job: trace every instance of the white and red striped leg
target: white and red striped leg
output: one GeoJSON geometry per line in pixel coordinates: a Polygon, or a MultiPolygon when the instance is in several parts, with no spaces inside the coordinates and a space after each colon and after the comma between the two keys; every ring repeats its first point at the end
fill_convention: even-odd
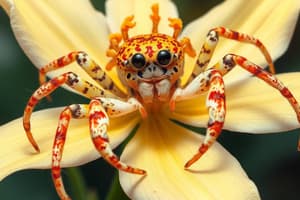
{"type": "MultiPolygon", "coordinates": [[[[299,104],[289,89],[279,80],[273,74],[266,71],[261,67],[251,62],[247,59],[241,56],[232,54],[228,54],[220,61],[215,65],[197,76],[194,80],[183,89],[177,89],[170,101],[170,109],[174,111],[176,101],[187,99],[204,92],[209,89],[207,104],[209,108],[209,119],[207,131],[205,139],[199,149],[198,153],[190,160],[186,163],[185,167],[189,167],[203,155],[213,143],[220,133],[223,126],[225,115],[225,98],[224,85],[222,77],[228,73],[231,69],[237,65],[241,66],[243,68],[272,87],[278,90],[287,100],[295,111],[297,118],[300,124],[300,108],[299,104]]],[[[300,152],[300,140],[298,140],[298,149],[300,152]]]]}
{"type": "Polygon", "coordinates": [[[268,63],[269,67],[269,69],[274,75],[275,71],[275,68],[270,55],[266,48],[260,40],[251,36],[251,35],[246,34],[237,32],[233,30],[228,29],[224,27],[217,27],[212,29],[207,33],[206,39],[202,47],[198,56],[198,58],[193,70],[192,74],[187,83],[188,84],[196,77],[201,73],[205,71],[213,55],[215,49],[219,41],[219,37],[221,37],[233,40],[244,43],[247,43],[256,46],[261,52],[265,58],[268,63]]]}
{"type": "Polygon", "coordinates": [[[93,100],[90,102],[89,113],[90,131],[92,140],[96,148],[103,158],[113,166],[118,169],[126,172],[143,175],[147,173],[144,170],[132,167],[120,161],[118,157],[114,153],[111,148],[109,143],[109,139],[107,133],[107,128],[109,121],[108,117],[100,101],[98,100],[93,100]]]}
{"type": "Polygon", "coordinates": [[[25,108],[23,116],[23,126],[27,136],[30,142],[37,152],[40,151],[38,146],[32,135],[31,130],[30,120],[32,112],[37,103],[43,98],[47,96],[53,92],[59,87],[64,84],[66,84],[72,88],[88,98],[101,97],[113,97],[110,93],[105,90],[98,87],[82,79],[73,72],[68,72],[54,78],[47,82],[43,84],[33,93],[28,102],[25,108]]]}
{"type": "Polygon", "coordinates": [[[215,141],[220,134],[224,123],[226,110],[225,99],[225,93],[224,84],[223,80],[222,75],[219,71],[214,69],[210,69],[199,75],[184,89],[177,89],[174,94],[170,102],[170,109],[173,110],[175,109],[175,101],[181,100],[192,97],[198,94],[208,91],[208,95],[207,97],[206,104],[208,108],[208,112],[209,116],[207,129],[205,138],[197,152],[185,165],[185,169],[189,167],[201,157],[210,147],[215,141]]]}
{"type": "Polygon", "coordinates": [[[120,116],[129,112],[129,111],[134,112],[132,111],[138,110],[140,105],[136,104],[136,101],[132,99],[127,102],[123,102],[119,100],[117,100],[102,98],[102,100],[92,100],[89,105],[81,104],[77,104],[71,105],[67,107],[62,111],[60,115],[57,129],[53,146],[52,157],[52,170],[51,168],[53,182],[57,192],[60,198],[64,200],[69,200],[70,198],[66,192],[64,188],[63,181],[61,176],[61,172],[60,163],[62,158],[64,145],[65,144],[67,131],[71,118],[79,119],[89,117],[90,119],[91,134],[92,140],[95,146],[102,156],[112,165],[118,169],[123,170],[127,172],[138,174],[143,174],[147,173],[143,170],[137,169],[122,163],[114,153],[110,147],[108,137],[106,131],[108,123],[108,119],[105,110],[109,111],[114,110],[114,113],[109,112],[111,117],[120,116]],[[106,106],[103,108],[101,102],[106,106]]]}
{"type": "Polygon", "coordinates": [[[71,199],[65,191],[61,175],[61,171],[60,164],[62,158],[63,150],[66,138],[67,131],[71,118],[81,118],[86,117],[87,110],[89,105],[85,105],[75,104],[65,108],[61,113],[59,119],[58,126],[56,132],[55,138],[52,151],[52,168],[51,170],[53,182],[56,190],[61,200],[69,200],[71,199]]]}

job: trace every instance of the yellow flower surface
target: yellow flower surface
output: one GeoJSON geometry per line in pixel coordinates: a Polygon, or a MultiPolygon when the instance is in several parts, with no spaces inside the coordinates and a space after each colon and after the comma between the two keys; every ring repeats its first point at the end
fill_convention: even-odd
{"type": "MultiPolygon", "coordinates": [[[[146,177],[119,171],[121,186],[130,199],[202,199],[255,200],[261,198],[255,185],[247,175],[237,160],[218,143],[214,144],[203,157],[188,169],[184,169],[185,162],[193,156],[204,137],[178,125],[169,119],[199,127],[206,127],[208,116],[206,105],[206,95],[188,100],[177,102],[175,111],[170,113],[168,105],[162,105],[160,112],[150,113],[144,120],[137,111],[121,117],[110,118],[108,133],[113,149],[127,138],[134,127],[139,126],[134,136],[126,146],[120,158],[123,162],[147,171],[146,177]]],[[[87,52],[103,69],[109,60],[106,53],[109,43],[108,37],[110,33],[120,32],[120,26],[126,16],[135,15],[136,26],[128,32],[130,36],[151,33],[152,23],[150,19],[151,7],[157,1],[151,0],[140,1],[136,0],[107,0],[106,5],[106,14],[99,12],[87,1],[76,1],[66,0],[62,1],[18,0],[0,0],[0,4],[9,16],[14,34],[21,47],[36,67],[40,68],[51,61],[77,49],[87,52]]],[[[189,37],[196,51],[199,52],[209,30],[214,27],[222,26],[252,35],[261,40],[270,52],[273,59],[276,59],[284,53],[288,46],[299,14],[300,6],[298,0],[275,0],[255,1],[228,0],[215,7],[203,16],[186,25],[179,38],[189,37]]],[[[224,129],[241,132],[254,133],[272,133],[300,128],[297,118],[291,106],[277,91],[241,68],[235,67],[225,78],[227,107],[227,111],[224,129]]],[[[56,129],[58,117],[63,108],[55,108],[34,112],[32,118],[32,132],[41,149],[41,153],[35,153],[29,144],[22,126],[22,119],[16,119],[0,127],[0,180],[17,171],[25,169],[40,169],[51,168],[51,158],[53,138],[56,129]]],[[[61,165],[63,167],[78,166],[94,160],[100,157],[90,139],[87,119],[71,120],[61,165]]],[[[220,43],[211,61],[212,65],[228,53],[235,53],[246,57],[256,64],[266,66],[266,61],[259,51],[252,46],[224,39],[220,43]]],[[[172,35],[173,29],[168,26],[168,17],[178,17],[178,12],[175,4],[168,0],[160,0],[159,4],[161,21],[157,32],[172,35]]],[[[276,76],[291,90],[296,99],[300,100],[300,72],[280,74],[276,76]]],[[[71,71],[94,84],[98,84],[76,64],[48,73],[49,77],[54,77],[67,71],[71,71]]],[[[182,84],[186,84],[197,58],[186,57],[182,84]]],[[[107,72],[116,84],[125,91],[124,87],[119,79],[115,69],[107,72]]]]}

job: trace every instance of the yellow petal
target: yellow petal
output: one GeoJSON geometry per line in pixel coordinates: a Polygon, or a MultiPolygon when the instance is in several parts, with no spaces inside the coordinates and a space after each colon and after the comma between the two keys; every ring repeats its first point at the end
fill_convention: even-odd
{"type": "MultiPolygon", "coordinates": [[[[254,77],[235,83],[226,89],[226,98],[227,110],[224,129],[241,132],[256,133],[270,133],[286,131],[300,127],[300,126],[294,111],[288,102],[278,91],[264,83],[264,82],[254,77]]],[[[205,127],[208,119],[207,112],[205,106],[205,96],[202,97],[183,102],[177,103],[176,111],[173,115],[173,118],[185,123],[196,126],[205,127]]],[[[277,78],[283,82],[290,90],[298,101],[300,101],[300,81],[299,83],[300,73],[287,73],[283,74],[278,74],[277,78]]]]}
{"type": "MultiPolygon", "coordinates": [[[[0,134],[1,138],[0,143],[0,180],[12,173],[22,169],[37,168],[50,168],[51,164],[51,157],[52,147],[59,115],[63,108],[56,108],[54,109],[49,109],[37,112],[34,113],[32,117],[32,130],[35,138],[40,147],[41,151],[39,154],[35,153],[33,149],[28,141],[22,126],[22,119],[17,119],[6,124],[0,127],[0,134]]],[[[88,123],[87,119],[77,120],[79,119],[73,119],[70,124],[63,155],[62,162],[62,167],[71,166],[75,166],[83,164],[99,158],[99,153],[95,150],[89,134],[88,123]]],[[[108,131],[112,147],[115,147],[121,143],[129,134],[138,122],[139,118],[134,113],[127,116],[111,119],[108,131]]]]}
{"type": "Polygon", "coordinates": [[[247,176],[236,159],[229,154],[225,149],[216,143],[190,170],[184,170],[184,164],[197,150],[203,137],[176,125],[162,116],[157,115],[147,121],[143,122],[135,136],[125,148],[121,158],[125,162],[134,166],[147,170],[147,176],[141,176],[120,172],[120,182],[122,187],[129,197],[133,199],[197,199],[203,199],[207,200],[212,199],[240,200],[245,199],[250,200],[259,199],[259,194],[254,184],[247,176]],[[234,186],[239,186],[237,190],[234,186]]]}
{"type": "MultiPolygon", "coordinates": [[[[61,1],[36,1],[32,0],[26,1],[19,0],[11,1],[6,1],[2,0],[0,3],[6,9],[9,14],[12,28],[17,39],[22,48],[35,66],[39,68],[59,57],[66,55],[72,51],[85,51],[99,64],[104,67],[108,60],[106,56],[106,51],[108,47],[108,39],[109,31],[107,26],[105,17],[99,12],[94,9],[89,1],[80,1],[75,3],[71,0],[61,1]]],[[[51,77],[66,71],[72,71],[78,74],[83,78],[93,83],[96,83],[75,63],[64,69],[49,73],[51,77]]],[[[120,85],[115,71],[111,71],[110,76],[120,85]]]]}
{"type": "MultiPolygon", "coordinates": [[[[129,0],[124,3],[124,1],[118,0],[109,0],[106,4],[106,13],[108,22],[111,32],[120,32],[120,27],[123,21],[127,16],[134,15],[134,20],[136,23],[136,27],[128,32],[132,36],[139,34],[147,34],[151,33],[152,27],[152,23],[150,19],[150,15],[152,14],[151,7],[153,4],[159,2],[156,0],[142,0],[144,1],[136,0],[129,0]]],[[[168,25],[169,24],[168,19],[170,17],[175,18],[173,17],[178,17],[177,9],[175,5],[169,0],[160,0],[159,3],[159,14],[161,18],[158,30],[158,32],[172,35],[173,31],[168,25]]]]}
{"type": "MultiPolygon", "coordinates": [[[[211,10],[205,15],[187,25],[182,34],[182,36],[187,36],[191,38],[192,43],[197,50],[199,52],[207,34],[210,29],[219,26],[224,26],[231,29],[248,34],[260,39],[266,46],[274,60],[283,54],[287,48],[294,30],[299,13],[300,5],[299,0],[290,0],[284,1],[278,0],[250,1],[245,4],[245,1],[235,0],[228,1],[225,1],[211,10]]],[[[213,65],[227,53],[234,53],[246,57],[257,64],[264,66],[266,65],[266,61],[258,49],[249,44],[242,44],[226,39],[221,39],[209,65],[213,65]]],[[[236,67],[236,69],[225,77],[226,81],[231,82],[245,78],[245,76],[249,76],[249,74],[243,70],[236,67]]],[[[195,62],[195,59],[187,58],[183,82],[184,84],[191,72],[195,62]]]]}

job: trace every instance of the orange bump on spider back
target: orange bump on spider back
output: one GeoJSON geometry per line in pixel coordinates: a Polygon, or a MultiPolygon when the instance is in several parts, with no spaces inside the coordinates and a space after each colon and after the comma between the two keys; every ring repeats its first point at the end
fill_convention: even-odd
{"type": "Polygon", "coordinates": [[[196,55],[196,51],[193,47],[191,43],[189,38],[185,37],[180,41],[180,42],[183,47],[184,45],[184,49],[185,53],[186,53],[191,57],[195,57],[196,55]]]}
{"type": "Polygon", "coordinates": [[[134,21],[133,23],[134,15],[132,15],[127,17],[126,17],[121,26],[121,29],[123,40],[127,40],[128,38],[128,33],[129,29],[134,27],[136,24],[134,21]]]}
{"type": "Polygon", "coordinates": [[[174,29],[173,38],[177,39],[182,29],[182,20],[178,18],[168,18],[169,22],[170,22],[169,25],[171,27],[174,29]]]}
{"type": "Polygon", "coordinates": [[[159,7],[158,3],[154,4],[153,4],[151,8],[152,12],[152,16],[151,14],[150,17],[152,21],[153,25],[152,29],[152,33],[158,33],[158,25],[160,21],[161,18],[160,17],[158,13],[159,11],[159,7]]]}

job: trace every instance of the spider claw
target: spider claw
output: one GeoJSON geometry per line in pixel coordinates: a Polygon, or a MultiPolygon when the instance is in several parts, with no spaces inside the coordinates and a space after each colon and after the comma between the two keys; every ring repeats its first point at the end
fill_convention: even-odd
{"type": "Polygon", "coordinates": [[[26,131],[26,134],[29,141],[33,147],[36,151],[38,153],[40,153],[40,149],[38,145],[34,139],[31,132],[30,131],[26,131]]]}
{"type": "Polygon", "coordinates": [[[199,160],[199,159],[203,154],[199,152],[200,153],[195,154],[189,161],[188,160],[184,166],[185,170],[186,169],[188,168],[198,160],[199,160]]]}
{"type": "Polygon", "coordinates": [[[131,173],[141,175],[147,175],[147,172],[145,170],[137,168],[133,168],[129,166],[128,167],[126,170],[121,170],[129,173],[131,173]]]}

